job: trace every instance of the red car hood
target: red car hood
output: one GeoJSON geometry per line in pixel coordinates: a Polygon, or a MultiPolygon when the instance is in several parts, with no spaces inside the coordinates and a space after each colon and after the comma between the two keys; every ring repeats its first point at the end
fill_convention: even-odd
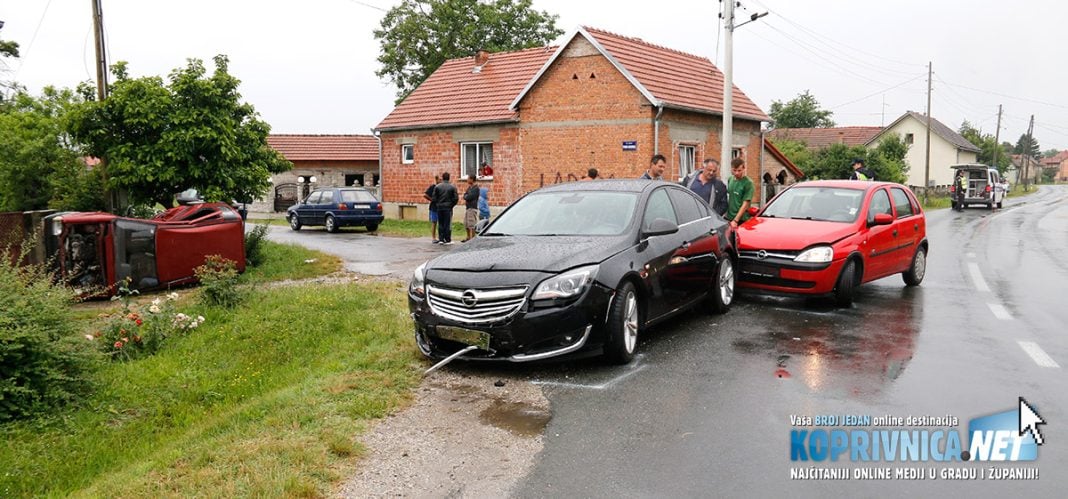
{"type": "Polygon", "coordinates": [[[818,243],[833,243],[859,231],[858,222],[848,223],[759,217],[750,220],[740,226],[737,231],[738,235],[739,249],[752,250],[764,249],[791,250],[800,250],[818,243]]]}

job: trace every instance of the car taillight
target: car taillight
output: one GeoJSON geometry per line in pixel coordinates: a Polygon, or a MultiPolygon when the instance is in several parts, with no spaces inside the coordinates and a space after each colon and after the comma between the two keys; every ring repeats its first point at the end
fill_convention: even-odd
{"type": "Polygon", "coordinates": [[[985,192],[990,193],[992,189],[990,185],[988,183],[985,188],[985,192]]]}
{"type": "Polygon", "coordinates": [[[347,209],[347,205],[344,203],[339,203],[336,207],[340,210],[345,210],[347,209]]]}
{"type": "Polygon", "coordinates": [[[949,192],[953,193],[956,192],[956,187],[951,185],[949,188],[949,192]]]}
{"type": "Polygon", "coordinates": [[[382,212],[383,210],[383,208],[381,204],[379,203],[377,204],[376,204],[374,209],[378,212],[382,212]]]}

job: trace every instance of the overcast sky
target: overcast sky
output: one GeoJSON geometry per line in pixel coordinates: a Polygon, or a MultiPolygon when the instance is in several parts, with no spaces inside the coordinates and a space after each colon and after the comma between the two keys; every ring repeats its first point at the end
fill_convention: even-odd
{"type": "MultiPolygon", "coordinates": [[[[755,12],[770,11],[770,15],[738,29],[735,38],[735,83],[767,112],[773,100],[789,100],[807,88],[841,125],[887,125],[907,110],[924,111],[927,61],[934,64],[933,116],[956,130],[965,118],[986,132],[995,132],[998,103],[1005,105],[1000,138],[1014,143],[1026,130],[1029,116],[1035,114],[1035,136],[1043,149],[1068,149],[1068,66],[1063,59],[1068,42],[1068,3],[1060,0],[982,1],[744,0],[739,22],[755,12]]],[[[110,61],[127,60],[132,76],[165,75],[192,57],[208,60],[218,53],[230,56],[230,72],[242,80],[241,92],[277,133],[368,133],[392,108],[395,88],[376,77],[378,46],[372,32],[393,2],[386,0],[185,0],[179,3],[139,0],[102,0],[110,61]]],[[[4,0],[0,5],[0,38],[20,43],[23,58],[9,62],[5,79],[14,79],[36,92],[45,85],[70,86],[94,78],[90,0],[4,0]]],[[[717,54],[719,1],[612,1],[534,0],[535,8],[559,15],[558,26],[566,31],[588,25],[722,61],[722,47],[717,54]]]]}

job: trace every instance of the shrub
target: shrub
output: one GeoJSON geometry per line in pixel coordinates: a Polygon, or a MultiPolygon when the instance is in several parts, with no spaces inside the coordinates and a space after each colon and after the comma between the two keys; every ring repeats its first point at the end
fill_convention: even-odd
{"type": "Polygon", "coordinates": [[[138,307],[131,304],[130,299],[138,291],[130,291],[124,284],[119,287],[118,299],[123,300],[123,306],[120,311],[108,317],[101,329],[85,336],[87,340],[95,342],[101,350],[116,360],[131,360],[155,354],[168,337],[197,328],[205,319],[201,316],[194,318],[175,311],[174,303],[178,298],[177,293],[171,293],[165,298],[156,298],[147,306],[138,307]]]}
{"type": "Polygon", "coordinates": [[[10,262],[23,259],[4,250],[0,252],[0,421],[29,417],[40,414],[52,408],[75,401],[88,391],[89,385],[87,375],[92,366],[93,357],[88,349],[74,339],[75,324],[69,313],[72,294],[65,288],[55,285],[41,266],[15,266],[10,262]]]}
{"type": "Polygon", "coordinates": [[[202,266],[197,267],[194,271],[201,284],[201,299],[203,303],[231,308],[237,305],[242,300],[242,294],[238,287],[238,273],[235,262],[224,258],[219,255],[209,255],[202,266]]]}
{"type": "Polygon", "coordinates": [[[256,225],[254,229],[245,235],[245,253],[247,265],[254,267],[258,266],[265,261],[266,255],[264,247],[265,239],[269,229],[266,223],[256,225]]]}

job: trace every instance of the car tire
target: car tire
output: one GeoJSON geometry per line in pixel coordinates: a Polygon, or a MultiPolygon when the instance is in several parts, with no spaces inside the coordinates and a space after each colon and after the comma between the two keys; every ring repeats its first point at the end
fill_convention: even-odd
{"type": "Polygon", "coordinates": [[[327,232],[331,233],[335,233],[339,230],[335,218],[331,215],[327,215],[325,218],[324,224],[327,232]]]}
{"type": "Polygon", "coordinates": [[[615,364],[627,364],[632,360],[636,349],[640,322],[640,311],[639,300],[634,285],[629,282],[624,282],[620,286],[612,300],[607,322],[607,336],[604,354],[608,361],[615,364]]]}
{"type": "Polygon", "coordinates": [[[918,286],[922,281],[925,275],[926,269],[926,249],[920,246],[915,253],[908,270],[902,273],[904,283],[908,286],[918,286]]]}
{"type": "Polygon", "coordinates": [[[374,232],[378,229],[378,224],[369,224],[367,225],[366,226],[366,231],[369,232],[374,232]]]}
{"type": "Polygon", "coordinates": [[[847,261],[839,277],[834,290],[834,297],[836,304],[840,307],[847,307],[851,306],[854,300],[857,277],[857,268],[856,261],[851,259],[847,261]]]}
{"type": "Polygon", "coordinates": [[[298,231],[303,227],[298,217],[295,213],[289,214],[288,220],[290,228],[294,231],[298,231]]]}
{"type": "Polygon", "coordinates": [[[710,309],[713,313],[720,314],[728,312],[732,304],[735,291],[735,276],[733,264],[729,254],[725,254],[716,267],[715,274],[709,300],[710,309]]]}

